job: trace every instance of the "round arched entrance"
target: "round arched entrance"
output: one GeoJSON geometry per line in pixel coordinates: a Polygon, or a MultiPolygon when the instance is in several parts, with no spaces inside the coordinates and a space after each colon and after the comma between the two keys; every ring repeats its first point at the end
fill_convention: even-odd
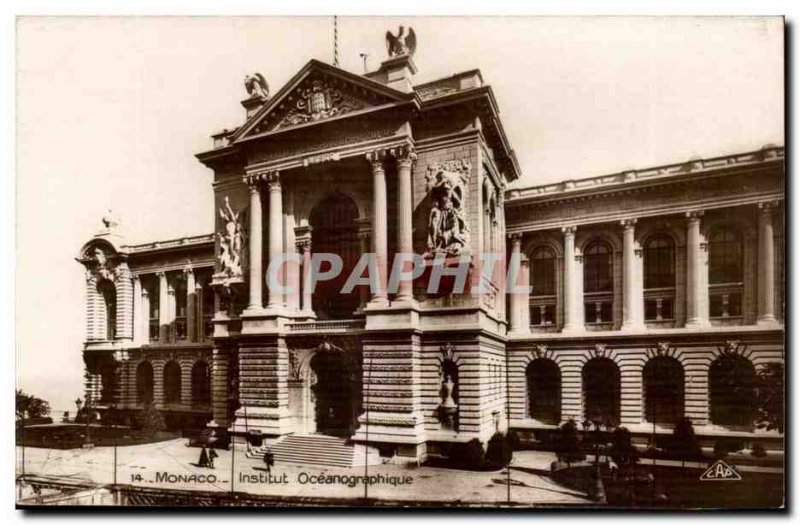
{"type": "MultiPolygon", "coordinates": [[[[357,235],[358,208],[351,198],[341,193],[334,193],[323,199],[312,211],[309,222],[312,228],[312,249],[315,254],[330,253],[340,256],[343,262],[342,272],[334,279],[318,282],[313,293],[312,304],[318,319],[345,319],[352,318],[359,305],[358,287],[346,295],[340,292],[360,256],[360,247],[357,235]]],[[[327,271],[331,267],[324,261],[320,271],[327,271]]]]}
{"type": "Polygon", "coordinates": [[[348,358],[344,351],[336,347],[324,345],[311,359],[309,365],[315,379],[311,386],[312,396],[314,400],[314,413],[316,432],[335,436],[350,437],[357,426],[357,418],[361,411],[361,399],[360,370],[356,360],[348,358]]]}

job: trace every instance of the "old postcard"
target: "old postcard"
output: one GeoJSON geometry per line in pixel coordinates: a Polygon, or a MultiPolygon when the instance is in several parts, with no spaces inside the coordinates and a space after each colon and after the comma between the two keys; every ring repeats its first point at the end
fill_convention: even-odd
{"type": "Polygon", "coordinates": [[[18,506],[470,507],[475,508],[779,509],[784,506],[785,281],[784,20],[779,17],[317,17],[20,17],[17,21],[17,289],[16,482],[18,506]]]}

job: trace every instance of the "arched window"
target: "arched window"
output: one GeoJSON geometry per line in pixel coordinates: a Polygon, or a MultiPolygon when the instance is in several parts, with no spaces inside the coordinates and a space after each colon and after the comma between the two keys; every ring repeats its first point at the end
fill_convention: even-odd
{"type": "Polygon", "coordinates": [[[557,292],[556,288],[557,262],[554,250],[547,246],[540,246],[533,250],[530,260],[530,281],[532,288],[530,310],[531,325],[541,327],[554,326],[556,322],[556,300],[557,292]]]}
{"type": "Polygon", "coordinates": [[[709,368],[709,391],[710,413],[711,422],[718,425],[737,426],[749,426],[753,423],[755,407],[754,403],[756,380],[755,368],[749,360],[739,355],[723,355],[716,359],[709,368]]]}
{"type": "Polygon", "coordinates": [[[539,358],[530,362],[526,370],[528,393],[528,413],[531,418],[545,423],[555,425],[559,423],[561,418],[561,375],[558,365],[550,359],[539,358]]]}
{"type": "Polygon", "coordinates": [[[612,323],[613,319],[613,265],[612,250],[606,243],[599,241],[594,241],[587,246],[583,253],[584,269],[584,301],[585,323],[590,324],[612,323]]]}
{"type": "Polygon", "coordinates": [[[149,361],[143,361],[137,366],[136,373],[136,399],[138,404],[147,404],[153,402],[153,367],[149,361]]]}
{"type": "Polygon", "coordinates": [[[101,279],[97,286],[97,289],[103,300],[106,325],[106,335],[105,339],[110,340],[116,338],[116,290],[113,282],[106,279],[101,279]]]}
{"type": "Polygon", "coordinates": [[[675,275],[674,241],[667,235],[659,234],[651,237],[646,241],[644,251],[644,293],[645,319],[650,321],[674,320],[675,275]]]}
{"type": "Polygon", "coordinates": [[[205,361],[200,360],[195,363],[192,368],[191,379],[191,397],[193,406],[204,406],[210,404],[211,400],[211,391],[209,367],[205,361]]]}
{"type": "Polygon", "coordinates": [[[164,388],[164,402],[167,404],[179,404],[181,401],[181,366],[175,361],[170,361],[165,365],[163,374],[164,388]]]}
{"type": "Polygon", "coordinates": [[[658,356],[648,361],[643,370],[643,378],[645,409],[645,417],[647,421],[659,423],[675,423],[684,416],[684,373],[683,368],[678,360],[672,357],[664,356],[658,356]]]}
{"type": "Polygon", "coordinates": [[[585,417],[591,421],[613,426],[619,424],[620,408],[620,372],[616,364],[610,358],[598,357],[590,360],[583,366],[582,379],[585,417]]]}
{"type": "Polygon", "coordinates": [[[709,312],[711,317],[717,318],[738,317],[742,315],[742,290],[744,278],[743,273],[743,247],[742,238],[739,232],[728,228],[720,228],[711,232],[708,243],[709,261],[709,312]]]}

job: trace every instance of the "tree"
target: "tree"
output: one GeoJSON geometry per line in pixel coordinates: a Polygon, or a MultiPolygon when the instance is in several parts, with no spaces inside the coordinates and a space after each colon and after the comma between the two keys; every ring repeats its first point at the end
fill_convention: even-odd
{"type": "Polygon", "coordinates": [[[580,442],[578,434],[578,429],[575,421],[570,419],[560,427],[559,432],[558,443],[556,452],[558,460],[565,463],[569,466],[574,462],[582,461],[586,458],[586,454],[580,449],[580,442]]]}
{"type": "Polygon", "coordinates": [[[617,465],[622,468],[633,466],[639,461],[639,455],[637,450],[632,444],[630,431],[624,427],[617,427],[614,431],[611,437],[611,446],[608,454],[617,465]]]}
{"type": "Polygon", "coordinates": [[[758,372],[756,391],[756,401],[757,427],[763,429],[776,430],[783,435],[784,429],[784,368],[782,363],[766,363],[758,372]]]}
{"type": "Polygon", "coordinates": [[[16,415],[20,418],[37,418],[47,416],[50,412],[49,403],[32,395],[25,394],[22,390],[16,390],[16,415]]]}
{"type": "Polygon", "coordinates": [[[145,433],[152,436],[161,431],[165,430],[166,424],[162,413],[155,408],[152,403],[147,403],[141,411],[137,415],[137,423],[145,433]]]}
{"type": "Polygon", "coordinates": [[[682,460],[682,467],[686,460],[698,460],[702,458],[702,450],[699,442],[694,432],[692,421],[688,418],[684,417],[678,421],[673,430],[671,438],[667,441],[666,448],[669,457],[682,460]]]}

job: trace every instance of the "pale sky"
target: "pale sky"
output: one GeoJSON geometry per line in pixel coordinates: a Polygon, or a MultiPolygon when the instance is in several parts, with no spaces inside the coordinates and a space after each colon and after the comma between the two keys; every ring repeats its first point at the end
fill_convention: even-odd
{"type": "MultiPolygon", "coordinates": [[[[244,74],[261,71],[275,94],[311,57],[332,63],[332,19],[328,17],[135,18],[21,18],[17,23],[17,386],[48,400],[58,410],[74,409],[73,399],[83,395],[81,350],[84,333],[84,281],[82,268],[73,257],[98,228],[105,209],[114,208],[130,243],[211,232],[213,225],[211,174],[193,155],[211,148],[210,134],[243,123],[244,74]]],[[[524,186],[756,149],[766,144],[783,144],[783,28],[781,19],[723,18],[606,18],[459,17],[339,18],[339,45],[342,68],[362,73],[361,52],[368,52],[371,71],[385,58],[384,33],[402,23],[413,26],[418,36],[416,84],[477,67],[494,90],[509,139],[520,162],[524,186]]]]}

